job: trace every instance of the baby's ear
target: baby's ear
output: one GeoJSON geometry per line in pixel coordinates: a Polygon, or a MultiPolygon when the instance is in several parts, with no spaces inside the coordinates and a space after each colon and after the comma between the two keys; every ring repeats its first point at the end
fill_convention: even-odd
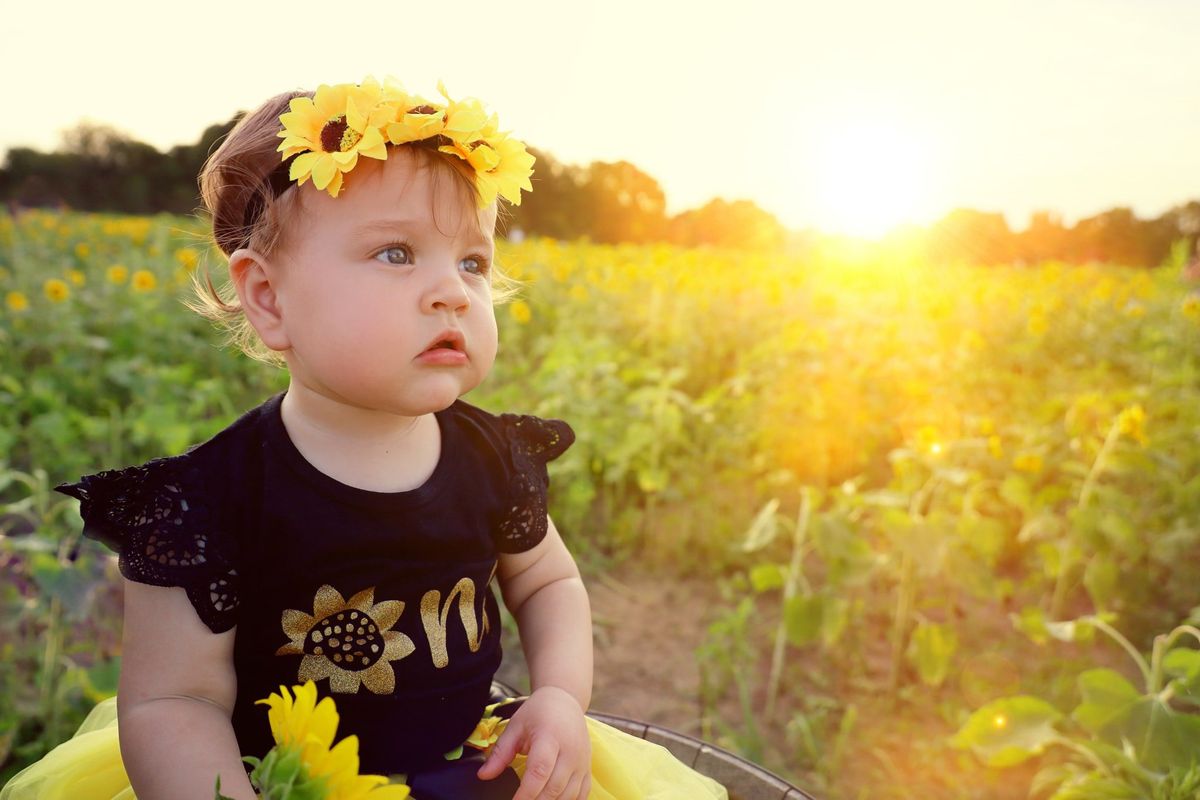
{"type": "Polygon", "coordinates": [[[279,304],[276,288],[271,279],[274,272],[266,258],[256,251],[248,248],[235,250],[230,256],[230,272],[243,312],[266,346],[276,351],[288,350],[291,346],[283,321],[282,309],[279,304]]]}

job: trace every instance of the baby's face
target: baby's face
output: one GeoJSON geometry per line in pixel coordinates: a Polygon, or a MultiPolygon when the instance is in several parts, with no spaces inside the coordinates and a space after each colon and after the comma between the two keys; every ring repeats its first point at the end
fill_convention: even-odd
{"type": "Polygon", "coordinates": [[[292,377],[326,396],[359,406],[412,417],[444,408],[484,380],[494,361],[497,349],[497,326],[492,304],[490,266],[494,257],[495,209],[488,211],[480,231],[473,199],[466,203],[450,177],[422,167],[408,148],[390,149],[386,162],[361,157],[336,199],[309,183],[302,185],[304,213],[289,222],[286,249],[278,256],[276,289],[291,349],[284,352],[292,377]],[[461,354],[422,355],[448,328],[461,333],[461,354]]]}

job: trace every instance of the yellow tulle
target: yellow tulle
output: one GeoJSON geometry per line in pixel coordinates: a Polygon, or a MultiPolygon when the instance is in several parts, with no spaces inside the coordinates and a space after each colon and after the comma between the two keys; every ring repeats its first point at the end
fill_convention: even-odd
{"type": "MultiPolygon", "coordinates": [[[[74,736],[16,775],[0,791],[0,800],[136,800],[120,757],[116,712],[116,697],[97,703],[74,736]]],[[[727,790],[716,781],[693,770],[678,760],[664,747],[633,736],[590,717],[586,717],[592,753],[592,787],[588,800],[728,800],[727,790]]],[[[525,757],[518,755],[511,766],[520,776],[524,774],[525,757]]]]}
{"type": "Polygon", "coordinates": [[[95,705],[73,737],[52,750],[41,759],[15,775],[0,791],[0,800],[136,800],[120,757],[118,734],[116,700],[115,695],[95,705]]]}
{"type": "MultiPolygon", "coordinates": [[[[716,781],[693,770],[674,757],[666,748],[631,735],[590,717],[586,717],[591,748],[591,788],[588,800],[728,800],[727,789],[716,781]]],[[[514,771],[523,778],[526,758],[518,757],[512,764],[514,771]]]]}

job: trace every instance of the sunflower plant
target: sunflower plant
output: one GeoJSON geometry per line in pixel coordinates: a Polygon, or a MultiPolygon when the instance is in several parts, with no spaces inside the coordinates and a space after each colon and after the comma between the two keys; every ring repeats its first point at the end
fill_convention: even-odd
{"type": "MultiPolygon", "coordinates": [[[[280,692],[255,702],[269,706],[268,716],[275,744],[263,759],[244,756],[243,760],[254,767],[250,779],[260,797],[266,800],[403,800],[409,797],[410,787],[400,784],[388,784],[388,778],[378,775],[359,775],[358,739],[354,734],[333,745],[339,718],[332,698],[326,697],[318,703],[315,683],[311,680],[290,690],[280,685],[280,692]]],[[[220,779],[218,775],[215,787],[215,800],[231,800],[220,793],[220,779]]]]}

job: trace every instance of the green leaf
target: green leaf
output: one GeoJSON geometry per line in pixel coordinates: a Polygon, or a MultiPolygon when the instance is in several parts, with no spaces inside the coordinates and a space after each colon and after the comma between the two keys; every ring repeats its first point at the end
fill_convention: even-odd
{"type": "Polygon", "coordinates": [[[824,616],[824,602],[821,596],[802,596],[798,595],[788,599],[784,607],[785,630],[789,642],[796,647],[802,647],[814,641],[821,633],[824,616]]]}
{"type": "Polygon", "coordinates": [[[821,635],[823,646],[830,647],[836,643],[844,631],[850,619],[850,602],[845,598],[838,597],[834,598],[826,598],[822,616],[822,628],[821,635]]]}
{"type": "Polygon", "coordinates": [[[1122,746],[1128,742],[1140,764],[1149,769],[1159,771],[1191,763],[1200,749],[1200,716],[1175,712],[1157,697],[1141,694],[1122,676],[1112,670],[1096,669],[1081,674],[1079,681],[1084,700],[1073,715],[1076,720],[1105,741],[1122,746]]]}
{"type": "Polygon", "coordinates": [[[947,626],[920,622],[908,645],[907,656],[910,662],[914,664],[922,681],[929,686],[940,686],[946,679],[958,643],[955,631],[947,626]]]}
{"type": "Polygon", "coordinates": [[[1091,623],[1089,617],[1063,621],[1050,621],[1045,618],[1045,612],[1037,607],[1026,607],[1017,615],[1009,615],[1015,628],[1025,634],[1037,644],[1043,644],[1050,638],[1065,642],[1087,642],[1094,638],[1095,627],[1091,623]]]}
{"type": "Polygon", "coordinates": [[[117,693],[120,672],[121,658],[117,657],[103,660],[86,669],[87,685],[85,691],[90,699],[94,702],[98,702],[117,693]]]}
{"type": "Polygon", "coordinates": [[[785,583],[785,577],[783,569],[777,563],[767,563],[755,566],[750,571],[750,581],[755,591],[760,593],[768,590],[782,588],[785,583]]]}
{"type": "Polygon", "coordinates": [[[58,562],[57,558],[47,553],[36,553],[31,560],[31,571],[33,579],[44,595],[59,598],[70,620],[79,621],[86,618],[89,613],[98,583],[76,565],[64,565],[58,562]]]}
{"type": "Polygon", "coordinates": [[[1008,473],[1001,486],[1000,493],[1001,497],[1028,515],[1033,509],[1032,492],[1028,482],[1021,476],[1015,473],[1008,473]]]}
{"type": "Polygon", "coordinates": [[[1090,731],[1098,734],[1127,717],[1135,704],[1142,700],[1143,695],[1123,676],[1111,669],[1098,668],[1086,671],[1079,676],[1078,682],[1083,699],[1071,716],[1090,731]]]}
{"type": "Polygon", "coordinates": [[[1120,575],[1119,569],[1115,559],[1105,557],[1098,554],[1089,560],[1083,579],[1084,585],[1096,608],[1101,611],[1109,606],[1116,593],[1120,575]]]}
{"type": "Polygon", "coordinates": [[[743,552],[753,552],[764,547],[774,540],[778,531],[778,520],[776,516],[776,512],[780,504],[779,499],[773,498],[760,510],[745,533],[741,546],[743,552]]]}
{"type": "Polygon", "coordinates": [[[959,749],[970,749],[990,766],[1002,767],[1017,764],[1043,752],[1045,748],[1062,738],[1053,725],[1064,717],[1058,710],[1044,700],[1033,696],[1021,695],[991,702],[974,712],[951,740],[951,745],[959,749]]]}
{"type": "Polygon", "coordinates": [[[1200,650],[1185,648],[1176,648],[1168,652],[1163,659],[1163,668],[1165,672],[1175,678],[1175,687],[1178,694],[1200,698],[1200,650]]]}
{"type": "Polygon", "coordinates": [[[816,516],[811,532],[814,548],[824,562],[826,570],[826,586],[854,585],[865,582],[870,576],[877,562],[875,555],[862,531],[840,514],[827,513],[816,516]]]}
{"type": "Polygon", "coordinates": [[[216,778],[214,793],[215,792],[214,800],[232,800],[234,799],[224,795],[220,792],[221,779],[219,773],[216,778]]]}

